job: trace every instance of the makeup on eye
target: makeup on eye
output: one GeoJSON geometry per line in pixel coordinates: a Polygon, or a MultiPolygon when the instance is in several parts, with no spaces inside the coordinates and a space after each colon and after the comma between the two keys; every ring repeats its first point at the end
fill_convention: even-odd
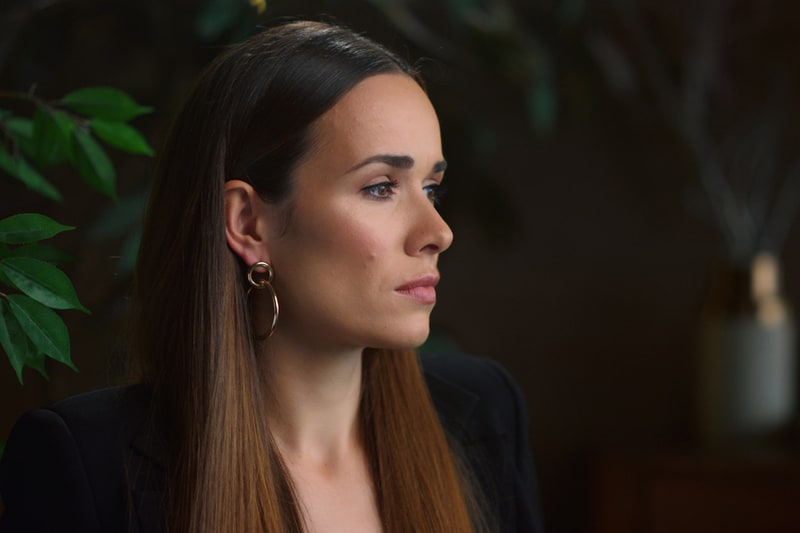
{"type": "MultiPolygon", "coordinates": [[[[350,168],[350,173],[375,164],[389,166],[390,170],[403,172],[411,170],[415,164],[414,159],[408,155],[378,154],[367,158],[350,168]]],[[[384,181],[363,187],[360,191],[371,199],[382,200],[388,200],[394,195],[399,184],[397,179],[389,178],[384,181]]],[[[435,182],[421,187],[428,199],[435,205],[439,203],[445,191],[441,183],[435,182]]],[[[447,166],[446,160],[439,160],[432,167],[429,179],[438,174],[443,174],[447,166]]]]}
{"type": "MultiPolygon", "coordinates": [[[[368,197],[381,200],[388,199],[396,194],[396,189],[399,185],[398,180],[389,180],[367,186],[361,189],[368,197]]],[[[434,183],[423,186],[422,188],[426,196],[434,205],[438,205],[447,190],[445,186],[440,183],[434,183]]]]}
{"type": "Polygon", "coordinates": [[[399,183],[397,180],[389,180],[367,186],[362,189],[368,196],[377,199],[387,199],[395,194],[395,190],[399,183]]]}

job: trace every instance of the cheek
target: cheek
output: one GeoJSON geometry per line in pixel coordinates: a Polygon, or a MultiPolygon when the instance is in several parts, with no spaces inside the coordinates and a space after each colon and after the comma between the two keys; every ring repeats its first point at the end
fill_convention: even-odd
{"type": "Polygon", "coordinates": [[[329,268],[334,269],[345,268],[357,271],[361,274],[365,274],[388,253],[390,236],[379,230],[377,225],[347,212],[339,214],[333,213],[307,220],[304,224],[295,226],[287,237],[295,243],[295,258],[302,256],[314,262],[326,263],[329,268]]]}
{"type": "Polygon", "coordinates": [[[326,195],[307,194],[295,205],[286,233],[280,238],[281,258],[298,273],[302,271],[305,276],[345,279],[355,276],[373,279],[384,276],[383,265],[388,264],[388,269],[397,263],[397,251],[403,251],[402,230],[386,205],[372,205],[359,198],[341,197],[335,193],[326,195]]]}
{"type": "Polygon", "coordinates": [[[386,236],[376,231],[371,227],[358,224],[350,224],[340,226],[343,230],[341,239],[342,245],[339,249],[339,253],[345,256],[345,260],[349,259],[359,262],[365,270],[372,268],[381,261],[382,258],[386,256],[388,247],[386,236]]]}
{"type": "Polygon", "coordinates": [[[348,280],[348,285],[378,288],[382,289],[395,284],[393,275],[398,262],[397,254],[393,253],[392,238],[384,232],[376,231],[374,226],[351,223],[339,226],[340,230],[335,238],[341,244],[330,251],[332,257],[335,257],[335,268],[341,281],[348,280]]]}
{"type": "Polygon", "coordinates": [[[394,237],[392,233],[383,229],[392,226],[381,222],[381,220],[368,210],[352,210],[344,209],[339,212],[333,212],[325,221],[321,221],[330,237],[329,241],[333,246],[336,253],[367,265],[371,265],[377,262],[388,253],[391,248],[394,237]]]}

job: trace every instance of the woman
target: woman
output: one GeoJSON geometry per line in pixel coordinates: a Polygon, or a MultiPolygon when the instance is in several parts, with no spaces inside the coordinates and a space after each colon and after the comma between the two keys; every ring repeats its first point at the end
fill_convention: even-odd
{"type": "Polygon", "coordinates": [[[413,349],[426,339],[438,279],[437,258],[451,243],[452,233],[435,208],[445,168],[437,118],[414,70],[392,53],[347,29],[317,22],[295,22],[273,27],[222,54],[204,73],[179,116],[162,156],[149,205],[136,275],[134,344],[142,385],[89,393],[24,416],[13,430],[0,471],[0,488],[6,507],[0,530],[225,532],[376,531],[538,531],[536,496],[519,391],[496,363],[464,356],[434,356],[419,361],[413,349]]]}

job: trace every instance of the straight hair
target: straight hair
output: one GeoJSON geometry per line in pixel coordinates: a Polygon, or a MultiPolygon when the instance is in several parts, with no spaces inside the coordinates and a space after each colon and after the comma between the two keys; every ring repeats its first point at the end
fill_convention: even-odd
{"type": "MultiPolygon", "coordinates": [[[[165,526],[169,533],[254,532],[299,533],[305,530],[299,501],[263,414],[271,407],[263,363],[252,336],[254,320],[247,305],[245,266],[227,245],[224,222],[224,182],[233,178],[248,181],[267,202],[290,204],[293,171],[314,143],[310,132],[315,121],[364,78],[385,73],[407,75],[421,83],[416,71],[390,51],[342,26],[322,22],[299,21],[277,25],[226,51],[207,67],[178,116],[161,156],[148,205],[134,285],[134,341],[140,379],[151,387],[155,409],[167,444],[165,526]]],[[[416,532],[475,531],[481,522],[470,483],[465,483],[433,406],[415,352],[371,348],[364,351],[360,424],[384,530],[416,532]]]]}

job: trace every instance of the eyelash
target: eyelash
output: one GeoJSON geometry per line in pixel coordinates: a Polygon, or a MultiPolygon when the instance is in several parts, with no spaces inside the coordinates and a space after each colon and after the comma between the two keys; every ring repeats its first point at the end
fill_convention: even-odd
{"type": "Polygon", "coordinates": [[[443,197],[447,191],[446,186],[439,184],[432,184],[422,188],[425,190],[430,201],[435,205],[439,205],[443,197]]]}
{"type": "MultiPolygon", "coordinates": [[[[398,185],[397,180],[392,180],[379,183],[365,187],[363,190],[369,197],[379,200],[385,200],[391,198],[395,193],[395,189],[398,185]]],[[[422,187],[428,198],[434,205],[438,205],[446,192],[446,186],[439,184],[433,184],[422,187]]]]}
{"type": "Polygon", "coordinates": [[[365,187],[363,190],[368,196],[378,200],[384,200],[389,198],[394,195],[395,191],[394,189],[399,185],[398,181],[394,180],[390,180],[365,187]],[[377,191],[385,191],[385,194],[382,194],[377,191]]]}

